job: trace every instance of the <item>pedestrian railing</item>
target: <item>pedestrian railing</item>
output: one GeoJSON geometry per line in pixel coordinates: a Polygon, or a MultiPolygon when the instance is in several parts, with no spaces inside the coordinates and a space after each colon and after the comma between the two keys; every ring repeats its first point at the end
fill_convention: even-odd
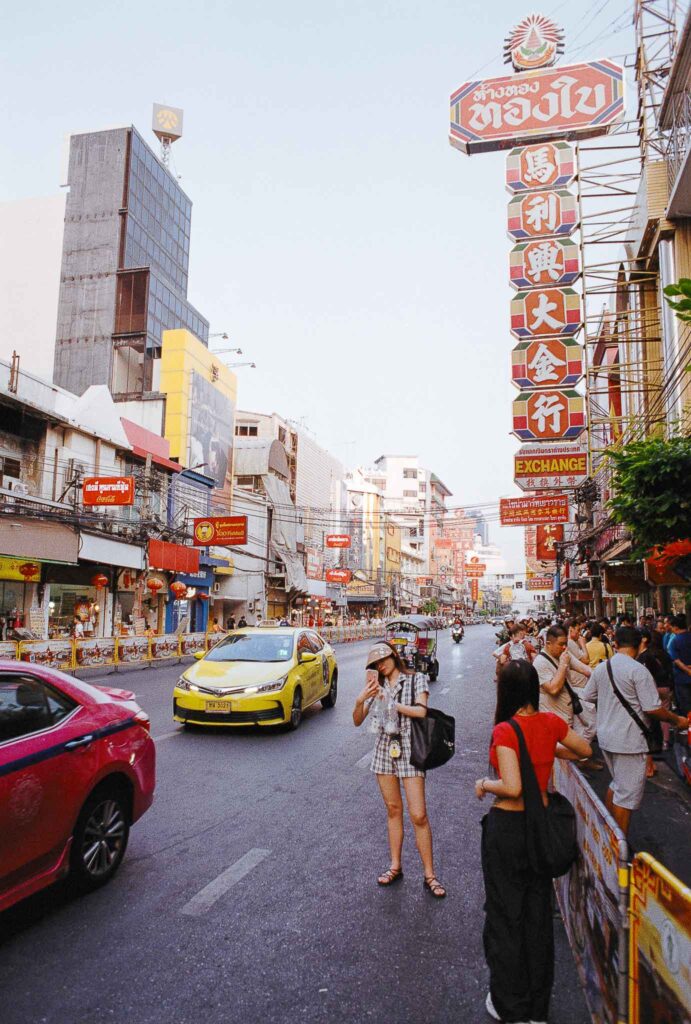
{"type": "Polygon", "coordinates": [[[629,865],[629,851],[625,836],[580,772],[566,761],[555,762],[554,785],[575,806],[580,856],[568,874],[555,881],[556,893],[584,993],[594,1022],[601,1024],[647,1024],[654,1021],[682,1021],[691,1019],[691,890],[647,853],[638,853],[629,865]]]}
{"type": "MultiPolygon", "coordinates": [[[[15,641],[0,641],[0,658],[45,665],[61,670],[142,664],[190,657],[215,645],[222,636],[218,634],[199,633],[165,634],[151,637],[141,636],[15,641]]],[[[354,626],[326,627],[319,632],[327,642],[335,644],[382,636],[382,626],[354,626]]]]}

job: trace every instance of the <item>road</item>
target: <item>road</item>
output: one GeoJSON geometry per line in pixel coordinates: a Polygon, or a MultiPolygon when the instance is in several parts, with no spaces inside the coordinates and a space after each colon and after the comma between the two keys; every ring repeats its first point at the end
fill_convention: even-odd
{"type": "MultiPolygon", "coordinates": [[[[0,917],[2,1024],[143,1024],[339,1022],[394,1020],[401,1024],[487,1022],[484,1005],[487,982],[481,939],[483,897],[479,858],[480,820],[487,808],[474,798],[473,781],[485,772],[494,698],[492,679],[492,628],[475,625],[457,647],[446,632],[440,636],[440,678],[432,687],[432,703],[457,716],[457,752],[452,762],[428,776],[429,811],[435,838],[437,871],[450,892],[446,901],[435,901],[422,889],[422,873],[409,826],[405,834],[404,881],[390,890],[378,889],[374,879],[388,864],[384,813],[375,780],[365,763],[373,738],[352,726],[351,709],[362,680],[368,642],[339,646],[340,694],[334,710],[310,709],[297,733],[258,730],[182,731],[171,719],[171,690],[180,666],[146,669],[108,678],[133,689],[150,715],[158,750],[158,783],[155,805],[132,830],[128,853],[118,876],[103,890],[82,899],[70,896],[61,886],[45,892],[0,917]]],[[[551,1024],[584,1024],[588,1019],[568,947],[558,922],[558,964],[551,1024]]]]}

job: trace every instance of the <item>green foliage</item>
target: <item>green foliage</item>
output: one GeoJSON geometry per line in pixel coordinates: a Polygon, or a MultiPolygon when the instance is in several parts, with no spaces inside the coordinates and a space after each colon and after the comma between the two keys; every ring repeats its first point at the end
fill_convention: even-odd
{"type": "Polygon", "coordinates": [[[430,599],[421,604],[421,613],[427,615],[435,615],[438,611],[439,606],[437,599],[430,599]]]}
{"type": "Polygon", "coordinates": [[[685,322],[691,322],[691,279],[685,278],[681,278],[677,284],[668,285],[664,289],[664,293],[667,298],[667,302],[674,311],[679,319],[685,322]],[[677,301],[673,301],[673,297],[680,297],[677,301]]]}
{"type": "Polygon", "coordinates": [[[656,547],[691,536],[691,437],[678,436],[668,440],[653,438],[632,443],[620,450],[609,452],[614,466],[614,495],[609,504],[613,519],[625,525],[632,535],[636,555],[643,557],[656,547]]]}

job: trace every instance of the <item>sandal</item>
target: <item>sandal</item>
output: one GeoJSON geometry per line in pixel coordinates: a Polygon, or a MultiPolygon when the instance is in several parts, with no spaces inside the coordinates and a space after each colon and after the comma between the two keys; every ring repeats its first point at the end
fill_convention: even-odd
{"type": "Polygon", "coordinates": [[[425,876],[423,882],[424,888],[428,890],[433,897],[437,899],[441,899],[445,898],[447,894],[445,889],[443,886],[435,876],[429,878],[425,876]]]}
{"type": "Polygon", "coordinates": [[[402,868],[395,869],[390,868],[377,878],[377,885],[384,887],[390,886],[403,879],[403,873],[402,868]]]}

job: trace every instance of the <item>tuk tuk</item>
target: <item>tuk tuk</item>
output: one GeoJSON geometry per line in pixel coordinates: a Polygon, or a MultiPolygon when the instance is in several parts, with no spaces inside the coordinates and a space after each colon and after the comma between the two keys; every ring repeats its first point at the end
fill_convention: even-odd
{"type": "Polygon", "coordinates": [[[395,616],[386,620],[386,641],[398,649],[406,664],[417,672],[427,675],[430,682],[436,681],[439,673],[439,664],[436,657],[438,625],[435,619],[424,615],[412,614],[395,616]]]}

